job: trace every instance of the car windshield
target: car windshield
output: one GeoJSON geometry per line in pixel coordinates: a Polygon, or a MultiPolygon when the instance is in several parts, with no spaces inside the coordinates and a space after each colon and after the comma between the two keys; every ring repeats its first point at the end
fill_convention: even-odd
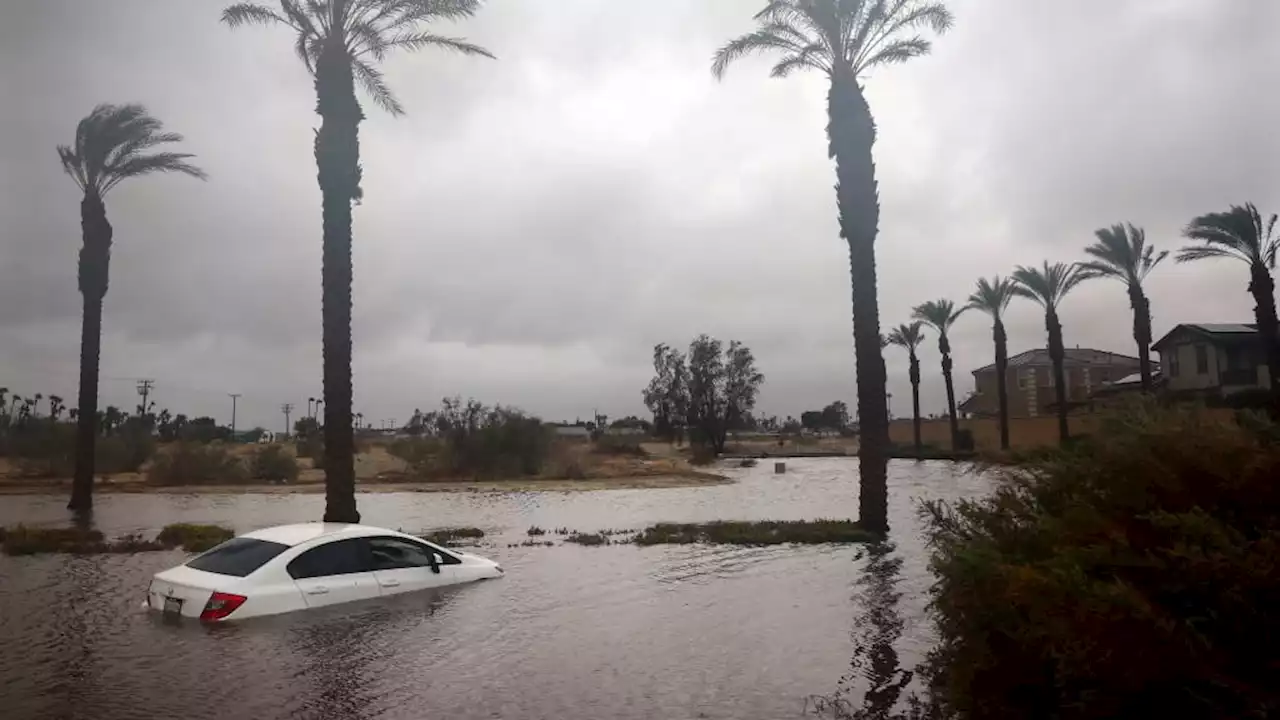
{"type": "Polygon", "coordinates": [[[245,577],[287,549],[287,545],[257,539],[238,537],[221,544],[188,562],[186,566],[202,571],[237,577],[245,577]]]}

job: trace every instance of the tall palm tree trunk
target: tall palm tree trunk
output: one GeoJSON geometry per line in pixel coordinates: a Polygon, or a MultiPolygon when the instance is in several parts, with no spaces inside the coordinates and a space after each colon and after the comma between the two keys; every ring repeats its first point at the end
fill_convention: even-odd
{"type": "Polygon", "coordinates": [[[951,446],[953,451],[958,449],[958,442],[959,432],[952,374],[953,365],[950,355],[949,341],[945,335],[940,335],[939,346],[942,356],[941,364],[945,388],[948,411],[951,446]]]}
{"type": "Polygon", "coordinates": [[[1151,329],[1150,303],[1139,286],[1131,286],[1129,291],[1131,307],[1134,315],[1133,324],[1134,338],[1138,346],[1142,391],[1148,395],[1153,391],[1153,383],[1150,359],[1151,329]]]}
{"type": "Polygon", "coordinates": [[[322,51],[317,63],[316,86],[321,127],[315,136],[315,153],[323,199],[322,309],[323,319],[324,453],[326,483],[325,522],[357,523],[360,519],[355,500],[354,441],[352,426],[351,330],[352,244],[352,202],[360,197],[358,126],[363,117],[355,97],[352,70],[341,48],[336,46],[322,51]]]}
{"type": "Polygon", "coordinates": [[[1271,401],[1270,414],[1273,419],[1280,420],[1280,321],[1277,317],[1274,294],[1275,284],[1265,265],[1255,264],[1250,268],[1251,276],[1249,290],[1255,300],[1255,318],[1266,355],[1270,385],[1271,401]]]}
{"type": "Polygon", "coordinates": [[[860,443],[859,457],[860,495],[859,500],[860,522],[870,530],[887,533],[887,481],[888,425],[885,372],[880,334],[874,244],[878,232],[879,204],[872,149],[876,133],[874,121],[864,95],[852,71],[838,66],[833,74],[828,100],[829,155],[835,159],[837,179],[836,187],[841,234],[848,244],[850,255],[860,443]]]}
{"type": "Polygon", "coordinates": [[[76,446],[72,493],[67,508],[84,516],[92,510],[95,467],[95,443],[98,430],[98,395],[103,303],[108,286],[110,252],[113,230],[107,219],[104,204],[96,192],[87,191],[81,203],[82,247],[79,258],[78,282],[83,304],[76,446]]]}
{"type": "Polygon", "coordinates": [[[913,349],[909,355],[909,376],[912,387],[913,433],[914,446],[917,459],[922,455],[921,423],[919,393],[920,375],[920,368],[919,361],[913,349]]]}
{"type": "Polygon", "coordinates": [[[1002,321],[996,320],[993,329],[993,338],[995,346],[995,358],[996,372],[998,379],[997,391],[999,410],[999,425],[1001,449],[1007,451],[1009,447],[1009,416],[1007,382],[1008,359],[1007,348],[1007,335],[1002,321]]]}
{"type": "Polygon", "coordinates": [[[1069,431],[1067,415],[1065,367],[1064,368],[1065,352],[1063,342],[1061,325],[1056,312],[1051,310],[1046,313],[1046,325],[1048,333],[1049,351],[1053,369],[1060,443],[1066,443],[1069,439],[1069,431]]]}

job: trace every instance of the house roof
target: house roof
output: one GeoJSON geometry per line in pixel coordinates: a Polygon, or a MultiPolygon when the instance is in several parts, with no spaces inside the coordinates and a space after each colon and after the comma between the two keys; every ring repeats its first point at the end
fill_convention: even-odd
{"type": "Polygon", "coordinates": [[[1258,336],[1256,324],[1224,323],[1186,323],[1177,325],[1153,344],[1152,348],[1157,348],[1179,332],[1186,332],[1199,335],[1211,341],[1223,342],[1227,341],[1251,339],[1258,336]]]}
{"type": "MultiPolygon", "coordinates": [[[[1138,358],[1110,352],[1084,348],[1067,348],[1064,352],[1064,367],[1091,367],[1121,365],[1138,365],[1138,358]]],[[[1038,348],[1014,355],[1008,359],[1008,367],[1012,368],[1028,366],[1051,366],[1052,362],[1047,349],[1038,348]]],[[[973,371],[974,375],[984,372],[992,372],[996,369],[993,363],[973,371]]]]}

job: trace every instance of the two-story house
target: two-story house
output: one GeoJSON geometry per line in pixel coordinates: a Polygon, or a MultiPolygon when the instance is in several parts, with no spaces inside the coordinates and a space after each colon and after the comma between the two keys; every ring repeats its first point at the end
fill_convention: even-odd
{"type": "MultiPolygon", "coordinates": [[[[1054,387],[1052,363],[1047,349],[1034,349],[1010,357],[1005,382],[1008,393],[1010,417],[1034,417],[1052,414],[1056,396],[1054,387]]],[[[1139,371],[1140,363],[1137,358],[1099,350],[1076,348],[1065,350],[1064,366],[1067,384],[1067,403],[1083,404],[1088,402],[1093,391],[1106,383],[1117,381],[1139,371]]],[[[959,413],[981,417],[995,417],[999,415],[998,392],[998,375],[993,364],[973,371],[976,391],[957,408],[959,413]]]]}
{"type": "Polygon", "coordinates": [[[1179,324],[1151,346],[1159,355],[1169,391],[1177,393],[1224,396],[1245,390],[1270,387],[1270,378],[1261,337],[1255,324],[1179,324]]]}

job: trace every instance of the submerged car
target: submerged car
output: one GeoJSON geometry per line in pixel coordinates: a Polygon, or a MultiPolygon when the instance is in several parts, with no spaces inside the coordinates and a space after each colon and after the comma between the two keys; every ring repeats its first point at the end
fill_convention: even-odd
{"type": "Polygon", "coordinates": [[[498,564],[483,557],[441,547],[401,532],[358,524],[306,523],[267,528],[235,537],[179,566],[155,574],[147,590],[146,607],[169,616],[196,618],[206,622],[220,622],[296,611],[498,577],[504,573],[498,564]]]}

